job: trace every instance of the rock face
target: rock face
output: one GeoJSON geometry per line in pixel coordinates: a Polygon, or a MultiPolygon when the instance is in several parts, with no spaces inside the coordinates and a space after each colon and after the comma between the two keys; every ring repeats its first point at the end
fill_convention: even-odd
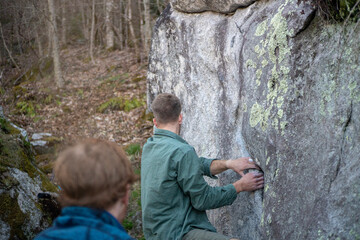
{"type": "Polygon", "coordinates": [[[45,192],[57,192],[57,188],[48,180],[46,175],[39,170],[34,163],[34,157],[29,143],[23,135],[24,130],[15,127],[2,116],[0,116],[0,211],[0,240],[17,239],[33,239],[37,233],[50,226],[54,214],[59,211],[59,207],[55,201],[50,198],[46,199],[38,199],[38,194],[45,192]]]}
{"type": "MultiPolygon", "coordinates": [[[[263,170],[266,184],[264,190],[253,193],[240,193],[235,203],[231,206],[209,211],[209,217],[218,231],[242,239],[360,239],[360,37],[360,25],[352,22],[334,24],[326,23],[318,17],[311,1],[258,1],[246,8],[238,9],[232,16],[211,12],[196,14],[183,13],[168,7],[157,21],[153,35],[148,76],[148,103],[150,104],[156,95],[163,92],[175,93],[182,101],[184,118],[181,135],[196,148],[199,155],[207,157],[230,158],[247,155],[256,160],[263,170]]],[[[217,181],[210,184],[228,184],[240,177],[232,172],[224,172],[217,181]]]]}
{"type": "Polygon", "coordinates": [[[233,12],[240,7],[246,7],[256,1],[257,0],[224,0],[220,1],[216,0],[172,0],[171,3],[172,7],[178,11],[190,13],[198,13],[208,11],[212,11],[222,13],[229,13],[233,12]]]}

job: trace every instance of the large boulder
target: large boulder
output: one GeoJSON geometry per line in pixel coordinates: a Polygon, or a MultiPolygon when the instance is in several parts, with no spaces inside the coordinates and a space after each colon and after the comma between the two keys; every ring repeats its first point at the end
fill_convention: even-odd
{"type": "MultiPolygon", "coordinates": [[[[187,14],[168,7],[157,21],[153,35],[148,74],[148,104],[152,102],[156,95],[163,92],[175,93],[182,101],[184,118],[181,135],[196,148],[198,154],[207,157],[230,158],[248,155],[255,159],[265,173],[265,190],[252,193],[240,193],[235,203],[231,206],[209,211],[210,220],[220,232],[242,239],[360,239],[360,37],[360,25],[349,21],[342,23],[325,23],[317,14],[312,1],[280,1],[258,1],[246,8],[238,9],[232,16],[211,12],[196,14],[187,14]]],[[[228,184],[241,177],[231,172],[224,172],[217,181],[210,184],[228,184]]]]}
{"type": "Polygon", "coordinates": [[[56,186],[50,182],[46,175],[38,169],[35,163],[34,155],[30,143],[27,138],[24,130],[17,127],[0,115],[0,234],[0,240],[17,239],[33,239],[37,233],[50,226],[53,218],[58,214],[60,209],[58,204],[54,198],[58,190],[56,186]]]}
{"type": "Polygon", "coordinates": [[[246,7],[250,5],[257,0],[221,0],[223,1],[215,0],[171,0],[171,4],[173,8],[179,11],[190,13],[198,13],[208,11],[210,11],[222,13],[231,13],[233,12],[240,7],[246,7]]]}

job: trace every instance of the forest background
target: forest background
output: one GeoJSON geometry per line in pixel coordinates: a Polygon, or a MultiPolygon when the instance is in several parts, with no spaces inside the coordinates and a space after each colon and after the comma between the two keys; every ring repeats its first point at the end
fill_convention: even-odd
{"type": "MultiPolygon", "coordinates": [[[[36,152],[36,165],[52,179],[52,165],[58,153],[67,146],[87,137],[111,140],[123,145],[131,160],[136,173],[140,173],[140,161],[141,147],[152,132],[152,116],[146,110],[146,76],[152,29],[156,19],[168,4],[168,0],[15,0],[0,0],[0,104],[6,117],[27,131],[30,141],[38,133],[50,133],[51,137],[47,136],[46,150],[42,149],[36,152]]],[[[124,222],[125,227],[134,238],[142,239],[140,191],[140,184],[136,183],[133,188],[128,215],[124,222]]]]}

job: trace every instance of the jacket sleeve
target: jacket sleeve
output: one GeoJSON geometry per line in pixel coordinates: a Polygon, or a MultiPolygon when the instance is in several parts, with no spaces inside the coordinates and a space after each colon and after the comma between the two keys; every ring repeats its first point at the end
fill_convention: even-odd
{"type": "Polygon", "coordinates": [[[200,159],[202,166],[203,171],[203,175],[205,175],[209,177],[214,179],[218,179],[218,177],[211,174],[210,168],[212,161],[217,160],[215,159],[209,159],[207,158],[201,157],[198,159],[200,159]]]}
{"type": "Polygon", "coordinates": [[[221,187],[212,187],[207,184],[203,177],[204,173],[203,161],[197,156],[196,152],[193,149],[186,152],[178,162],[177,165],[177,180],[180,187],[183,190],[184,194],[189,196],[191,200],[192,206],[196,209],[202,211],[210,209],[218,208],[223,206],[232,204],[236,198],[237,194],[234,186],[231,184],[221,187]]]}

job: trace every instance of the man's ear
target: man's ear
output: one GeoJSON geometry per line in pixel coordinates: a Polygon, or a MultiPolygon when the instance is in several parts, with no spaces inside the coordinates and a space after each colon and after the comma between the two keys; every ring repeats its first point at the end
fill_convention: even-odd
{"type": "Polygon", "coordinates": [[[179,122],[178,120],[179,124],[182,124],[183,116],[181,113],[179,116],[179,122]]]}
{"type": "Polygon", "coordinates": [[[156,127],[158,127],[158,126],[157,122],[155,118],[153,118],[153,122],[156,127]]]}
{"type": "Polygon", "coordinates": [[[122,204],[124,204],[124,206],[128,206],[129,202],[130,192],[130,185],[127,185],[127,190],[125,195],[121,200],[122,204]]]}

